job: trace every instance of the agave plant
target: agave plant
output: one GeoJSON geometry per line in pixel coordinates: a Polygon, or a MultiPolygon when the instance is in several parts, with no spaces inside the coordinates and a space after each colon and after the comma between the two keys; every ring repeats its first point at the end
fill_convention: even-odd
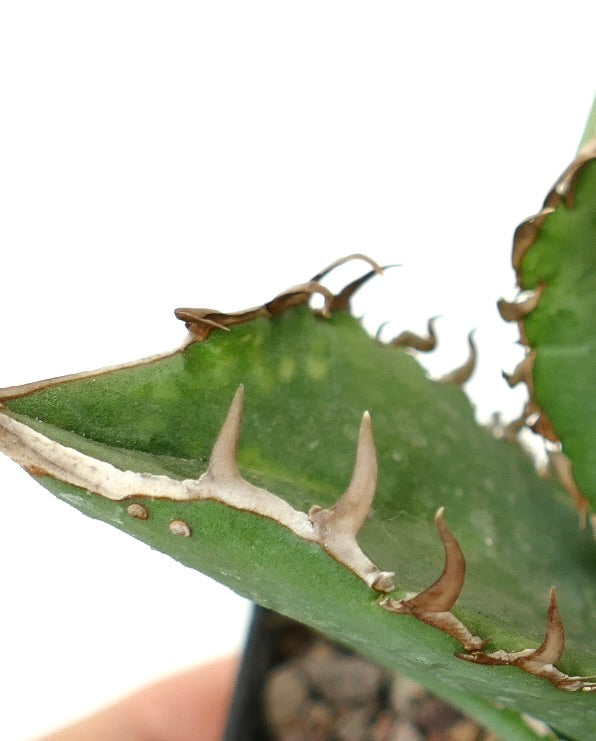
{"type": "Polygon", "coordinates": [[[349,256],[367,262],[366,274],[335,294],[325,286],[326,275],[347,257],[255,308],[236,313],[182,307],[175,314],[188,328],[188,340],[178,350],[127,364],[0,390],[0,448],[59,498],[224,583],[242,595],[307,624],[419,682],[508,739],[538,738],[523,719],[529,713],[570,739],[589,739],[596,728],[595,559],[592,512],[596,503],[596,465],[591,454],[596,431],[596,357],[593,318],[596,314],[596,147],[589,135],[580,153],[547,196],[543,209],[515,231],[513,257],[521,295],[498,303],[504,319],[517,322],[527,356],[506,380],[526,383],[530,394],[523,418],[511,425],[479,426],[462,387],[474,369],[475,345],[470,335],[470,358],[462,367],[438,380],[430,380],[413,354],[433,350],[438,337],[431,319],[427,338],[406,331],[387,343],[369,335],[350,311],[351,295],[383,268],[362,255],[349,256]],[[518,442],[518,430],[529,426],[548,441],[552,475],[538,475],[535,464],[518,442]],[[322,296],[322,307],[312,308],[312,295],[322,296]]]}

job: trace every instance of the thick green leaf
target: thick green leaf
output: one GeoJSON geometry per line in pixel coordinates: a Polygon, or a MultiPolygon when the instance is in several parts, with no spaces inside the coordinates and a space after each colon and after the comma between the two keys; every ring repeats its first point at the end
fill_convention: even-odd
{"type": "MultiPolygon", "coordinates": [[[[271,319],[258,318],[212,336],[164,359],[22,393],[0,394],[6,412],[57,441],[121,468],[185,478],[203,474],[217,433],[236,388],[244,383],[247,398],[238,463],[245,478],[276,493],[304,513],[314,504],[331,507],[349,483],[361,413],[370,409],[379,459],[379,482],[373,509],[358,539],[364,551],[381,569],[395,571],[398,596],[427,587],[440,573],[444,555],[431,520],[437,507],[445,505],[448,524],[459,539],[467,559],[467,580],[455,610],[473,632],[492,640],[489,648],[515,650],[539,645],[544,635],[548,588],[556,584],[567,633],[567,651],[560,667],[571,675],[596,673],[594,564],[596,545],[586,532],[578,534],[576,517],[558,487],[537,477],[531,462],[516,444],[496,439],[490,431],[477,426],[468,400],[458,387],[430,382],[414,359],[403,350],[380,345],[344,310],[324,320],[302,305],[271,319]]],[[[126,510],[131,501],[116,502],[37,473],[45,486],[87,514],[106,521],[263,604],[309,624],[420,681],[454,703],[490,720],[492,703],[534,714],[576,739],[587,739],[596,724],[596,695],[563,692],[514,668],[477,666],[453,657],[459,645],[451,638],[409,616],[394,615],[379,608],[374,591],[314,543],[306,542],[272,520],[211,501],[176,502],[138,497],[150,512],[148,520],[133,519],[126,510]],[[175,518],[188,523],[193,535],[185,539],[171,534],[168,525],[175,518]]],[[[508,738],[524,738],[499,715],[508,738]]]]}
{"type": "Polygon", "coordinates": [[[556,208],[544,220],[520,265],[519,274],[520,286],[524,289],[544,288],[537,306],[525,320],[525,331],[529,344],[536,352],[533,373],[534,396],[538,404],[546,413],[563,445],[563,449],[572,461],[574,477],[580,489],[596,510],[596,343],[596,160],[592,158],[578,168],[563,198],[556,198],[556,208]]]}

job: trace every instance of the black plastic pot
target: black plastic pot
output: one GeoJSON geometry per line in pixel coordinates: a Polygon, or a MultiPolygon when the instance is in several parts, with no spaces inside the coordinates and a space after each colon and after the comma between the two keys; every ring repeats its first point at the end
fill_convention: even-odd
{"type": "Polygon", "coordinates": [[[267,730],[263,709],[263,691],[269,671],[276,665],[299,652],[313,640],[314,633],[305,626],[268,609],[255,605],[242,660],[231,704],[223,741],[267,741],[271,738],[267,730]]]}
{"type": "Polygon", "coordinates": [[[244,652],[232,699],[223,741],[255,741],[268,738],[263,717],[261,696],[264,679],[272,658],[273,644],[270,633],[266,627],[266,610],[255,605],[244,652]]]}

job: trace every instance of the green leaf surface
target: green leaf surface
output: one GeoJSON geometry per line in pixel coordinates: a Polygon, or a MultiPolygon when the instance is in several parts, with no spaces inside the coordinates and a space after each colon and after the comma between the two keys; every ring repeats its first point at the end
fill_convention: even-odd
{"type": "MultiPolygon", "coordinates": [[[[272,319],[258,318],[211,336],[161,360],[63,383],[20,395],[0,393],[5,412],[59,442],[124,470],[150,472],[180,479],[202,475],[236,387],[244,383],[246,399],[238,466],[246,479],[273,492],[304,513],[313,505],[332,506],[349,483],[361,413],[370,410],[378,453],[379,479],[374,507],[357,539],[363,550],[381,569],[396,572],[397,597],[425,588],[438,577],[443,565],[443,550],[432,523],[436,508],[445,505],[447,522],[460,542],[467,559],[466,583],[454,611],[473,632],[492,640],[488,648],[514,650],[538,646],[543,639],[549,586],[556,584],[567,636],[567,649],[560,668],[570,674],[596,673],[596,646],[594,639],[596,544],[585,531],[578,534],[576,517],[565,496],[554,484],[537,478],[531,461],[517,444],[500,440],[474,422],[472,406],[459,388],[430,381],[416,361],[404,351],[379,344],[344,310],[324,320],[302,305],[272,319]]],[[[530,738],[515,716],[496,711],[496,706],[533,714],[575,739],[588,739],[596,723],[596,695],[564,692],[515,668],[473,665],[453,657],[459,646],[452,638],[410,616],[393,615],[379,608],[376,593],[314,543],[302,540],[272,520],[213,501],[176,502],[143,498],[116,502],[38,473],[41,483],[86,514],[112,524],[258,602],[308,624],[419,681],[452,702],[498,727],[504,738],[530,738]],[[178,517],[190,525],[192,537],[173,536],[167,526],[178,517]],[[131,501],[143,502],[150,514],[147,520],[134,519],[126,510],[131,501]]]]}
{"type": "Polygon", "coordinates": [[[592,159],[581,167],[570,187],[570,197],[562,200],[553,213],[546,217],[532,245],[523,258],[519,273],[521,288],[532,289],[543,283],[544,289],[536,308],[525,320],[525,331],[530,345],[536,352],[533,374],[534,396],[540,407],[545,411],[573,464],[574,477],[580,489],[596,510],[596,367],[596,159],[592,159]]]}

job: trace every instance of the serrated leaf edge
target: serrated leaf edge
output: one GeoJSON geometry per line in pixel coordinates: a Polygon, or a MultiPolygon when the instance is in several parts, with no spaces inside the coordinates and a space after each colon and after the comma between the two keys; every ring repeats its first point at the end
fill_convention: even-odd
{"type": "MultiPolygon", "coordinates": [[[[524,324],[524,320],[538,307],[547,285],[541,282],[534,291],[524,291],[524,299],[511,302],[500,299],[497,305],[503,320],[518,323],[520,345],[526,346],[526,354],[511,374],[502,373],[511,387],[523,382],[528,389],[529,400],[525,410],[527,427],[548,441],[561,444],[560,438],[551,420],[537,402],[534,393],[533,370],[537,351],[529,346],[524,324]]],[[[573,162],[567,167],[546,196],[543,207],[540,212],[521,223],[515,231],[512,252],[512,264],[516,274],[518,285],[522,290],[521,265],[524,257],[537,239],[546,220],[562,205],[569,209],[573,209],[575,202],[575,192],[578,179],[583,169],[596,159],[596,139],[587,144],[573,162]]],[[[580,515],[580,525],[584,528],[589,507],[589,500],[576,484],[573,474],[571,461],[567,458],[567,462],[557,461],[553,467],[558,475],[560,482],[570,495],[580,515]]]]}
{"type": "Polygon", "coordinates": [[[563,621],[558,608],[556,589],[553,585],[550,590],[545,637],[541,645],[536,649],[526,649],[514,652],[509,652],[501,649],[490,653],[479,651],[468,653],[456,653],[457,657],[472,663],[496,666],[514,666],[531,675],[547,680],[559,689],[572,692],[578,691],[589,693],[596,691],[596,682],[592,681],[595,677],[570,676],[562,672],[554,666],[562,657],[564,651],[565,641],[563,621]]]}

